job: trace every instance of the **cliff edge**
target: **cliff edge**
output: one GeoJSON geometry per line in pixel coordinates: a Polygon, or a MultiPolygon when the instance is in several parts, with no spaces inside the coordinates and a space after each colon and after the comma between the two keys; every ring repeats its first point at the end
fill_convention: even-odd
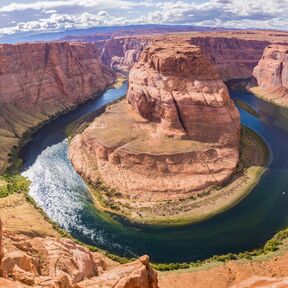
{"type": "Polygon", "coordinates": [[[272,102],[278,105],[286,107],[288,106],[288,45],[284,44],[280,45],[275,44],[267,47],[264,52],[262,57],[258,64],[255,68],[253,74],[257,80],[258,86],[251,89],[253,93],[260,97],[272,102]]]}

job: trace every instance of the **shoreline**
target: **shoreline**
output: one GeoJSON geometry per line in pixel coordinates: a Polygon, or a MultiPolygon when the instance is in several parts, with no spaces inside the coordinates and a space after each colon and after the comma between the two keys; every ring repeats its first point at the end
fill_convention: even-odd
{"type": "Polygon", "coordinates": [[[102,91],[96,92],[92,94],[90,98],[82,103],[78,103],[70,107],[66,107],[62,110],[55,110],[54,113],[49,116],[46,115],[48,118],[43,121],[41,121],[35,125],[27,128],[22,134],[22,135],[17,141],[17,145],[12,146],[9,153],[10,154],[9,158],[6,162],[3,169],[0,170],[0,176],[8,172],[9,173],[13,174],[17,173],[22,165],[22,159],[18,157],[21,155],[21,150],[31,141],[33,136],[43,127],[47,125],[57,118],[75,110],[81,105],[97,99],[98,98],[109,89],[117,89],[127,81],[124,77],[118,77],[112,82],[102,91]]]}
{"type": "Polygon", "coordinates": [[[254,87],[247,88],[248,92],[253,94],[254,95],[258,98],[268,103],[270,103],[278,107],[284,108],[288,108],[288,100],[286,101],[287,103],[282,103],[281,100],[284,97],[278,97],[277,99],[277,95],[276,95],[271,92],[266,91],[261,88],[262,87],[256,86],[254,87]],[[275,97],[276,98],[271,98],[266,95],[274,95],[275,97]]]}
{"type": "MultiPolygon", "coordinates": [[[[111,208],[105,205],[104,193],[92,184],[88,184],[90,195],[96,209],[102,212],[114,214],[128,220],[133,223],[144,225],[177,226],[195,223],[203,221],[224,212],[233,207],[246,197],[259,182],[262,176],[267,169],[271,154],[268,146],[262,138],[257,133],[246,127],[242,128],[246,135],[241,137],[242,147],[240,161],[238,165],[238,170],[221,188],[217,187],[211,190],[201,192],[196,200],[194,196],[186,199],[181,199],[177,211],[183,210],[184,205],[190,211],[176,214],[171,217],[165,215],[161,217],[157,215],[153,217],[137,217],[138,214],[133,213],[133,209],[127,209],[123,211],[127,205],[117,206],[118,203],[112,202],[111,208]],[[255,152],[260,160],[259,166],[252,166],[241,169],[241,166],[245,166],[246,157],[248,157],[250,148],[255,152]],[[248,141],[253,143],[245,144],[248,141]]],[[[148,210],[153,204],[158,207],[172,205],[167,202],[149,202],[148,210]]],[[[141,207],[143,211],[146,209],[141,207]]],[[[100,186],[104,185],[102,182],[100,186]]],[[[173,209],[173,205],[170,209],[173,209]]]]}

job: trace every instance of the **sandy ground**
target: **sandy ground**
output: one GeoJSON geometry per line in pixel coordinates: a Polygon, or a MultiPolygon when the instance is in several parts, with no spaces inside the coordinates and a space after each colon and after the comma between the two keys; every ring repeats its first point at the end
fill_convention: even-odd
{"type": "MultiPolygon", "coordinates": [[[[194,271],[175,271],[158,273],[159,277],[159,287],[162,288],[227,288],[244,280],[253,276],[278,277],[287,277],[288,273],[288,262],[287,243],[283,247],[281,252],[278,252],[279,255],[271,256],[266,256],[266,260],[238,261],[231,261],[224,264],[214,264],[214,268],[209,266],[200,268],[202,270],[194,271]]],[[[288,286],[280,286],[284,288],[288,286]]],[[[271,286],[266,286],[272,288],[271,286]]]]}
{"type": "Polygon", "coordinates": [[[30,204],[26,201],[24,196],[20,194],[14,194],[4,198],[0,198],[0,219],[2,220],[4,229],[8,231],[14,232],[31,236],[50,236],[59,237],[59,234],[53,229],[52,225],[45,220],[43,215],[36,209],[30,204]]]}

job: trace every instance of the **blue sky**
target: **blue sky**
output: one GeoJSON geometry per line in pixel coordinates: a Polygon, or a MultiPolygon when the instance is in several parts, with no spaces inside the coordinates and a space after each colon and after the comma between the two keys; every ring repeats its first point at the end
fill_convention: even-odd
{"type": "Polygon", "coordinates": [[[101,26],[106,26],[140,24],[186,24],[204,26],[242,28],[250,28],[281,29],[288,30],[288,0],[182,0],[178,1],[166,0],[55,0],[16,0],[14,1],[0,0],[0,36],[12,34],[16,34],[20,32],[35,32],[58,31],[77,28],[85,28],[101,26]]]}

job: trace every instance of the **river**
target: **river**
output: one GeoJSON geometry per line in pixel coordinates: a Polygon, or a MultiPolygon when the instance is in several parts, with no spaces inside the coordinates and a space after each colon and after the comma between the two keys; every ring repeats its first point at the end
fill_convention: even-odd
{"type": "Polygon", "coordinates": [[[215,255],[225,254],[231,252],[236,253],[260,247],[278,231],[288,225],[288,110],[267,103],[248,93],[231,91],[232,99],[241,99],[255,108],[261,117],[257,118],[240,109],[241,122],[261,135],[269,145],[272,152],[272,158],[268,170],[262,177],[260,182],[246,198],[233,208],[204,222],[177,227],[145,226],[131,223],[121,218],[97,211],[94,207],[89,195],[87,186],[76,172],[67,157],[68,143],[65,134],[66,127],[72,122],[125,95],[127,88],[127,82],[120,87],[107,90],[101,97],[83,104],[77,109],[59,117],[43,127],[33,136],[32,140],[22,149],[21,154],[24,162],[22,174],[31,180],[30,194],[51,219],[57,223],[74,237],[85,243],[96,246],[122,256],[133,257],[144,254],[149,254],[154,262],[185,262],[205,259],[215,255]]]}

